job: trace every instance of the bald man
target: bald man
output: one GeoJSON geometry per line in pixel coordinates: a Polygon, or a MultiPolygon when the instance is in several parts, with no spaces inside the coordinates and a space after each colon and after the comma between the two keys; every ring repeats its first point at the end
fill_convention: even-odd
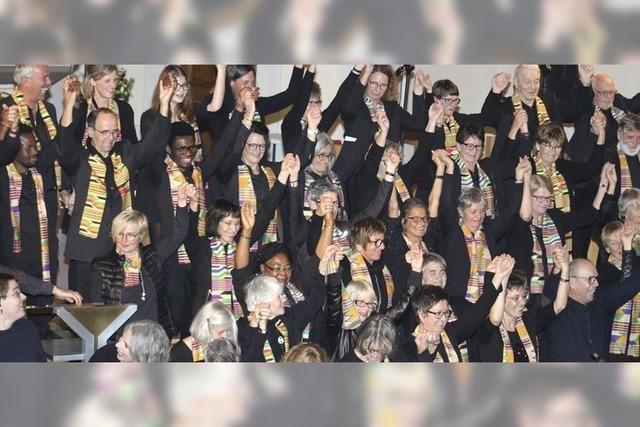
{"type": "MultiPolygon", "coordinates": [[[[549,361],[556,362],[598,362],[603,361],[608,347],[610,332],[607,319],[611,317],[614,311],[640,291],[640,271],[634,270],[627,279],[606,288],[598,290],[598,273],[594,265],[589,260],[580,258],[572,261],[570,265],[569,292],[569,299],[566,309],[548,326],[549,354],[549,361]]],[[[544,292],[550,299],[554,299],[556,290],[554,286],[546,286],[544,292]]],[[[629,256],[630,251],[626,251],[623,255],[629,256]]]]}

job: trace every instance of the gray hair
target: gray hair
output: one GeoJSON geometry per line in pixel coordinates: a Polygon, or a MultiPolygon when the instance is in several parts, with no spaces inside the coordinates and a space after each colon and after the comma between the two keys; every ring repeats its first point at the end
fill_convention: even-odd
{"type": "Polygon", "coordinates": [[[283,290],[282,285],[274,278],[263,274],[255,277],[247,283],[245,290],[247,309],[253,312],[258,304],[272,301],[273,299],[281,294],[283,290]]]}
{"type": "Polygon", "coordinates": [[[355,345],[355,349],[362,354],[367,354],[372,346],[376,346],[384,358],[393,351],[396,333],[392,321],[383,315],[377,314],[372,314],[361,326],[358,331],[355,345]]]}
{"type": "Polygon", "coordinates": [[[427,264],[430,263],[435,262],[439,263],[446,271],[447,267],[446,260],[440,255],[434,252],[430,252],[424,256],[422,267],[422,272],[424,273],[427,264]]]}
{"type": "Polygon", "coordinates": [[[332,182],[328,180],[315,180],[309,187],[307,198],[315,201],[319,200],[324,194],[328,192],[332,192],[339,196],[339,190],[337,186],[332,182]]]}
{"type": "Polygon", "coordinates": [[[514,80],[517,80],[521,72],[525,70],[526,69],[534,69],[540,73],[540,69],[538,65],[532,64],[520,64],[515,67],[514,72],[514,80]]]}
{"type": "Polygon", "coordinates": [[[620,119],[619,126],[619,132],[626,131],[640,131],[640,114],[632,113],[628,112],[620,119]]]}
{"type": "Polygon", "coordinates": [[[221,337],[210,342],[206,345],[205,354],[205,361],[208,362],[218,363],[225,362],[240,362],[240,349],[237,344],[237,343],[227,338],[221,337]]]}
{"type": "Polygon", "coordinates": [[[319,154],[321,150],[322,150],[328,146],[330,146],[334,155],[336,151],[335,143],[326,132],[319,132],[316,136],[316,144],[314,152],[314,156],[315,155],[319,154]]]}
{"type": "Polygon", "coordinates": [[[36,64],[17,64],[14,69],[13,76],[14,83],[19,86],[22,82],[22,79],[26,77],[31,77],[35,71],[36,64]]]}
{"type": "Polygon", "coordinates": [[[213,328],[219,328],[228,331],[227,337],[235,343],[237,343],[237,325],[233,314],[224,304],[217,302],[209,301],[200,308],[196,314],[191,324],[189,331],[192,336],[199,342],[204,345],[213,340],[212,332],[213,328]]]}
{"type": "Polygon", "coordinates": [[[619,218],[624,221],[627,215],[627,213],[634,203],[640,202],[640,189],[634,188],[629,188],[622,192],[618,201],[619,218]]]}
{"type": "Polygon", "coordinates": [[[169,358],[170,342],[165,331],[159,323],[149,320],[140,320],[129,323],[125,327],[123,333],[129,331],[132,336],[128,345],[129,351],[132,361],[137,362],[167,362],[169,358]]]}
{"type": "Polygon", "coordinates": [[[469,208],[472,204],[477,203],[483,203],[486,207],[486,202],[482,193],[479,189],[475,187],[471,187],[463,190],[458,198],[458,209],[463,210],[469,208]]]}

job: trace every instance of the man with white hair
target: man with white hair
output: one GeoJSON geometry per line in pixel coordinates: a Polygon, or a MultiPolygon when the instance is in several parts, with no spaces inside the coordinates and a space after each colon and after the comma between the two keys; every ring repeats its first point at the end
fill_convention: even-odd
{"type": "Polygon", "coordinates": [[[610,161],[615,165],[616,171],[619,178],[614,196],[617,199],[621,193],[628,189],[633,187],[640,188],[640,114],[628,113],[620,120],[617,135],[618,139],[616,155],[611,157],[610,161]]]}

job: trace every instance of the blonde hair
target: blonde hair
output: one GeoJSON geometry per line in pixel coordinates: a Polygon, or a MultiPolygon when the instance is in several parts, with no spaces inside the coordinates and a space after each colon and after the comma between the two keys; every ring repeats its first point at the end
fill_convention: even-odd
{"type": "Polygon", "coordinates": [[[91,82],[99,80],[108,74],[115,72],[117,73],[118,69],[116,65],[110,64],[97,64],[93,65],[85,65],[85,77],[83,82],[81,91],[84,98],[88,100],[92,98],[94,94],[94,88],[91,82]]]}
{"type": "Polygon", "coordinates": [[[127,225],[135,225],[141,238],[141,243],[146,244],[149,242],[148,223],[147,217],[141,212],[130,208],[119,213],[113,220],[111,228],[111,235],[114,242],[116,241],[116,236],[124,230],[127,225]]]}
{"type": "Polygon", "coordinates": [[[531,193],[533,193],[541,188],[546,188],[550,194],[553,194],[553,187],[549,178],[545,176],[536,174],[531,176],[530,181],[529,187],[531,193]]]}
{"type": "Polygon", "coordinates": [[[212,331],[213,327],[218,327],[228,331],[227,338],[237,344],[237,326],[233,315],[229,309],[223,304],[218,302],[209,301],[200,308],[196,314],[191,324],[189,331],[192,337],[200,343],[204,345],[213,340],[212,331]]]}
{"type": "Polygon", "coordinates": [[[358,243],[364,247],[369,241],[369,237],[376,233],[384,234],[386,230],[384,223],[376,218],[367,217],[357,221],[352,227],[349,236],[350,243],[351,243],[353,249],[358,243]]]}
{"type": "Polygon", "coordinates": [[[284,363],[324,363],[329,362],[328,356],[324,349],[317,344],[313,343],[301,343],[292,347],[284,356],[281,362],[284,363]]]}
{"type": "Polygon", "coordinates": [[[601,240],[604,247],[608,248],[613,239],[613,234],[622,231],[625,225],[619,221],[615,220],[606,224],[603,228],[601,232],[601,240]]]}
{"type": "Polygon", "coordinates": [[[634,188],[629,188],[622,192],[618,200],[619,217],[623,222],[627,215],[628,210],[635,204],[640,203],[640,189],[634,188]]]}
{"type": "Polygon", "coordinates": [[[350,299],[353,301],[359,299],[362,297],[370,299],[372,302],[377,303],[377,297],[374,291],[372,286],[367,283],[363,281],[352,281],[347,285],[345,289],[349,295],[350,299]]]}

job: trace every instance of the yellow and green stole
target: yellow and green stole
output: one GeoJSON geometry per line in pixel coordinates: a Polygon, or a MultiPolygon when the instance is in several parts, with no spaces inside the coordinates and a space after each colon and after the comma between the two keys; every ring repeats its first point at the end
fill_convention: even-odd
{"type": "MultiPolygon", "coordinates": [[[[88,157],[88,161],[90,169],[90,178],[86,201],[82,213],[79,230],[79,234],[87,238],[96,239],[98,236],[104,212],[107,196],[107,192],[105,182],[107,167],[104,160],[97,154],[93,154],[88,157]]],[[[127,166],[123,163],[119,154],[114,153],[109,156],[113,166],[115,183],[122,200],[122,210],[130,209],[132,205],[131,203],[130,180],[129,172],[127,166]]]]}
{"type": "MultiPolygon", "coordinates": [[[[121,128],[119,112],[117,105],[113,99],[109,99],[107,104],[107,108],[115,114],[117,121],[117,127],[119,134],[116,139],[118,142],[121,138],[121,133],[120,135],[121,128]]],[[[97,109],[97,104],[93,97],[87,101],[87,118],[91,113],[97,109]]],[[[83,148],[87,148],[87,142],[89,138],[88,130],[88,126],[85,126],[85,129],[82,140],[82,144],[83,148]]],[[[132,141],[134,143],[138,141],[132,141]]]]}
{"type": "MultiPolygon", "coordinates": [[[[495,214],[495,199],[492,184],[490,178],[482,168],[478,162],[476,166],[478,170],[479,186],[485,200],[486,204],[485,212],[488,217],[493,218],[495,214]]],[[[460,171],[461,183],[461,190],[474,187],[473,179],[471,173],[466,164],[460,155],[457,154],[452,156],[452,157],[458,166],[460,171]]]]}
{"type": "MultiPolygon", "coordinates": [[[[287,282],[285,286],[289,293],[293,299],[293,305],[290,301],[284,291],[282,293],[280,298],[285,308],[286,307],[291,307],[305,300],[304,294],[291,282],[287,282]]],[[[307,342],[309,338],[311,329],[311,323],[308,323],[305,327],[302,334],[302,338],[303,342],[307,342]]]]}
{"type": "Polygon", "coordinates": [[[456,137],[460,127],[453,115],[449,116],[450,117],[445,117],[443,123],[443,129],[445,137],[445,150],[450,154],[458,154],[456,137]]]}
{"type": "Polygon", "coordinates": [[[633,188],[633,185],[626,155],[623,153],[619,153],[620,173],[620,191],[621,193],[628,189],[633,188]]]}
{"type": "Polygon", "coordinates": [[[463,233],[468,253],[470,265],[470,270],[465,299],[473,303],[477,302],[483,291],[484,279],[485,272],[488,265],[491,261],[491,255],[486,240],[485,234],[482,230],[478,230],[477,237],[474,234],[465,224],[460,225],[463,233]]]}
{"type": "MultiPolygon", "coordinates": [[[[287,327],[281,319],[279,319],[275,322],[275,326],[278,331],[283,339],[284,355],[288,352],[290,346],[289,341],[289,335],[287,327]]],[[[263,354],[266,363],[273,363],[277,362],[274,357],[272,348],[267,337],[263,348],[263,354]]]]}
{"type": "Polygon", "coordinates": [[[411,196],[410,192],[409,191],[404,182],[400,176],[396,174],[396,176],[394,180],[394,186],[397,192],[400,197],[402,202],[403,202],[410,198],[411,196]]]}
{"type": "MultiPolygon", "coordinates": [[[[134,287],[140,285],[140,273],[142,266],[142,260],[139,252],[134,259],[130,260],[125,258],[123,263],[124,277],[124,287],[127,288],[134,287]]],[[[142,300],[144,301],[145,297],[143,292],[142,300]]]]}
{"type": "MultiPolygon", "coordinates": [[[[32,122],[28,106],[21,91],[16,88],[11,95],[15,102],[18,108],[19,118],[19,122],[32,128],[34,137],[36,141],[38,151],[42,150],[42,144],[35,130],[35,126],[32,122]]],[[[57,134],[57,129],[43,101],[38,101],[37,103],[38,111],[44,123],[50,138],[52,142],[57,134]]],[[[62,169],[57,159],[54,163],[54,172],[57,188],[61,188],[62,184],[62,169]]]]}
{"type": "MultiPolygon", "coordinates": [[[[238,177],[239,203],[242,207],[245,203],[249,203],[255,214],[257,211],[257,202],[255,193],[252,182],[251,171],[249,167],[244,164],[238,165],[238,177]]],[[[261,240],[262,245],[278,241],[278,225],[279,215],[277,209],[275,215],[270,221],[264,234],[261,240]]],[[[262,172],[266,175],[270,190],[275,183],[276,177],[271,168],[262,166],[261,167],[262,172]]],[[[258,249],[258,241],[250,248],[253,253],[258,249]]]]}
{"type": "MultiPolygon", "coordinates": [[[[338,194],[339,208],[336,220],[342,221],[346,221],[345,206],[343,189],[338,176],[333,171],[329,170],[328,175],[328,180],[338,188],[338,194]]],[[[309,221],[313,215],[313,211],[309,204],[308,195],[309,187],[316,181],[315,177],[310,173],[307,168],[304,173],[305,182],[304,183],[303,211],[304,217],[309,221]]]]}
{"type": "MultiPolygon", "coordinates": [[[[440,337],[448,359],[448,363],[457,363],[461,361],[447,333],[443,330],[441,333],[440,337]]],[[[423,333],[423,326],[419,323],[412,334],[415,337],[423,333]]],[[[434,363],[445,363],[444,359],[438,350],[435,357],[434,363]]]]}
{"type": "MultiPolygon", "coordinates": [[[[461,358],[461,362],[469,362],[468,347],[467,341],[463,341],[459,343],[458,348],[461,358]]],[[[447,323],[451,323],[456,321],[459,320],[456,315],[453,311],[449,318],[447,323]]]]}
{"type": "MultiPolygon", "coordinates": [[[[535,103],[538,121],[538,125],[541,125],[545,123],[550,121],[546,107],[542,99],[538,95],[535,98],[535,103]]],[[[522,107],[522,103],[518,91],[514,88],[511,100],[515,111],[519,111],[522,107]]]]}
{"type": "MultiPolygon", "coordinates": [[[[609,351],[613,354],[622,355],[626,355],[634,357],[640,357],[640,292],[615,311],[610,341],[609,351]]],[[[622,262],[610,255],[608,259],[609,263],[615,266],[618,270],[622,270],[622,262]]]]}
{"type": "Polygon", "coordinates": [[[548,171],[543,162],[538,155],[534,155],[533,157],[537,174],[546,176],[550,179],[552,186],[554,199],[551,208],[559,209],[563,212],[567,213],[570,212],[570,203],[569,190],[566,181],[562,175],[557,169],[554,163],[548,171]]]}
{"type": "Polygon", "coordinates": [[[366,96],[363,100],[369,112],[372,121],[376,123],[377,117],[377,111],[383,111],[385,110],[384,105],[381,101],[374,102],[371,98],[367,97],[366,96]]]}
{"type": "Polygon", "coordinates": [[[237,300],[232,280],[231,272],[234,270],[234,262],[237,246],[236,242],[226,243],[219,238],[210,238],[211,260],[210,259],[211,282],[211,287],[209,292],[211,296],[211,300],[223,303],[234,315],[237,321],[243,315],[241,307],[237,300]]]}
{"type": "MultiPolygon", "coordinates": [[[[373,289],[373,283],[365,260],[361,253],[356,249],[352,249],[347,255],[351,268],[351,280],[357,280],[365,282],[373,289]]],[[[390,272],[386,265],[382,269],[387,293],[387,308],[391,308],[394,289],[394,283],[390,272]]]]}
{"type": "MultiPolygon", "coordinates": [[[[515,330],[521,340],[527,354],[530,363],[537,362],[537,356],[535,348],[524,323],[521,316],[516,319],[515,330]]],[[[501,322],[499,328],[503,343],[503,354],[502,363],[514,363],[515,360],[512,346],[510,342],[508,332],[501,322]]]]}
{"type": "MultiPolygon", "coordinates": [[[[42,280],[47,283],[51,284],[51,272],[49,251],[48,218],[44,196],[44,187],[42,177],[36,168],[31,168],[30,171],[33,179],[36,192],[36,205],[39,223],[41,260],[42,268],[42,280]]],[[[9,179],[10,209],[11,223],[13,230],[13,253],[20,253],[22,248],[20,233],[20,211],[19,204],[21,196],[22,186],[22,177],[13,163],[6,166],[9,179]]]]}
{"type": "MultiPolygon", "coordinates": [[[[542,248],[537,238],[535,226],[531,223],[530,228],[532,234],[533,246],[531,257],[533,264],[533,272],[530,285],[532,294],[542,294],[545,282],[545,277],[544,266],[542,258],[542,248]]],[[[541,225],[543,241],[546,253],[548,272],[552,270],[554,266],[552,251],[554,246],[563,244],[555,223],[546,213],[542,219],[541,225]]]]}
{"type": "MultiPolygon", "coordinates": [[[[192,178],[198,192],[198,217],[197,232],[199,237],[204,237],[206,234],[206,205],[202,175],[199,166],[193,166],[192,174],[192,178]]],[[[168,156],[165,159],[166,168],[169,180],[174,216],[177,210],[178,190],[181,186],[188,184],[188,182],[175,162],[168,156]]],[[[190,260],[183,243],[178,250],[178,260],[179,264],[190,264],[190,260]]]]}

